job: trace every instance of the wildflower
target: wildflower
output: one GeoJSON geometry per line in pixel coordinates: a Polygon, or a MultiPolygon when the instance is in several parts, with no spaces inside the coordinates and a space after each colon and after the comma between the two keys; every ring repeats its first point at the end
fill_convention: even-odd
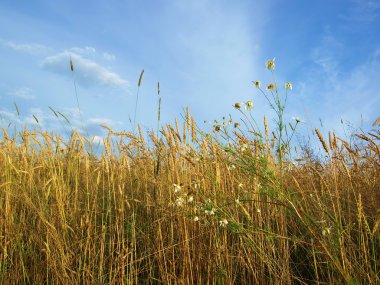
{"type": "Polygon", "coordinates": [[[205,210],[205,213],[206,215],[210,215],[211,216],[215,214],[216,210],[217,209],[213,208],[210,210],[205,210]]]}
{"type": "Polygon", "coordinates": [[[253,85],[254,84],[256,88],[260,88],[260,81],[253,81],[253,85]]]}
{"type": "Polygon", "coordinates": [[[245,103],[247,111],[248,110],[252,110],[254,107],[254,105],[252,101],[249,101],[245,102],[245,103]]]}
{"type": "Polygon", "coordinates": [[[195,222],[199,221],[199,217],[197,216],[195,216],[193,220],[195,222]]]}
{"type": "Polygon", "coordinates": [[[322,235],[325,236],[330,234],[332,229],[332,227],[327,227],[322,230],[322,235]]]}
{"type": "Polygon", "coordinates": [[[292,83],[291,82],[287,82],[286,84],[285,82],[285,89],[288,89],[292,90],[292,83]]]}
{"type": "Polygon", "coordinates": [[[173,184],[174,188],[174,193],[176,193],[181,191],[181,185],[177,184],[173,184]]]}
{"type": "Polygon", "coordinates": [[[233,164],[232,164],[227,168],[230,170],[235,170],[236,168],[237,167],[233,164]]]}
{"type": "Polygon", "coordinates": [[[270,70],[274,70],[275,68],[275,58],[268,60],[266,64],[266,68],[270,70]]]}
{"type": "Polygon", "coordinates": [[[215,127],[215,131],[218,132],[221,130],[221,126],[220,125],[216,125],[215,127]]]}
{"type": "Polygon", "coordinates": [[[234,128],[235,128],[239,127],[239,123],[237,122],[234,123],[234,128]]]}
{"type": "Polygon", "coordinates": [[[295,123],[303,123],[304,121],[298,117],[293,117],[291,118],[297,122],[295,123]]]}
{"type": "Polygon", "coordinates": [[[242,188],[243,187],[243,183],[239,183],[238,188],[242,188]]]}
{"type": "MultiPolygon", "coordinates": [[[[193,180],[192,183],[194,188],[197,189],[199,188],[199,180],[193,180]]],[[[198,159],[199,161],[199,158],[198,159]]]]}
{"type": "Polygon", "coordinates": [[[261,213],[261,211],[258,207],[256,211],[258,212],[256,213],[261,213]]]}
{"type": "Polygon", "coordinates": [[[272,83],[268,85],[267,88],[269,90],[275,89],[276,87],[274,83],[272,83]]]}
{"type": "Polygon", "coordinates": [[[237,101],[234,105],[234,108],[239,109],[241,108],[241,104],[238,102],[237,101]]]}
{"type": "Polygon", "coordinates": [[[227,223],[228,225],[228,220],[224,218],[225,219],[223,219],[219,221],[219,225],[222,227],[226,227],[227,223]]]}
{"type": "Polygon", "coordinates": [[[189,196],[188,199],[189,204],[190,203],[194,201],[194,197],[193,196],[189,196]]]}
{"type": "Polygon", "coordinates": [[[184,201],[185,200],[181,197],[180,197],[178,198],[177,198],[175,202],[176,206],[181,207],[183,205],[184,201]]]}

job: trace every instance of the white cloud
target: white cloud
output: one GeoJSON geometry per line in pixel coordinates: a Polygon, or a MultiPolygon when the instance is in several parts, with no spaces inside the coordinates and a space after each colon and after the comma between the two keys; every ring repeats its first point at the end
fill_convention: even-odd
{"type": "Polygon", "coordinates": [[[79,47],[74,47],[69,50],[73,52],[75,53],[83,55],[92,56],[96,54],[96,49],[93,47],[87,46],[83,48],[79,47]]]}
{"type": "Polygon", "coordinates": [[[115,60],[116,58],[116,56],[112,54],[105,52],[103,54],[104,59],[111,61],[115,60]]]}
{"type": "Polygon", "coordinates": [[[32,89],[25,87],[21,88],[19,88],[13,91],[8,93],[8,95],[16,97],[27,100],[30,100],[35,99],[35,95],[34,97],[32,89]]]}
{"type": "MultiPolygon", "coordinates": [[[[12,112],[8,110],[3,108],[4,109],[0,110],[0,123],[2,124],[6,124],[10,123],[15,124],[22,124],[22,122],[15,112],[12,112]]],[[[1,126],[4,127],[4,125],[1,126]]]]}
{"type": "Polygon", "coordinates": [[[25,116],[24,114],[17,115],[16,111],[10,110],[4,108],[0,110],[0,127],[5,127],[10,123],[20,129],[25,126],[32,127],[39,125],[43,131],[54,132],[58,133],[61,135],[70,134],[72,130],[77,130],[80,134],[85,135],[90,139],[95,136],[95,140],[98,142],[108,134],[108,130],[100,126],[102,125],[106,125],[113,129],[117,130],[118,126],[122,125],[121,123],[108,118],[94,117],[87,119],[83,118],[76,108],[54,109],[58,115],[58,117],[54,115],[54,113],[49,110],[43,110],[37,107],[33,107],[28,109],[25,116]],[[64,117],[58,114],[59,111],[63,115],[69,120],[70,124],[68,124],[64,117]],[[38,122],[36,121],[35,117],[37,118],[38,122]]]}
{"type": "Polygon", "coordinates": [[[22,43],[22,44],[11,42],[13,41],[7,41],[1,40],[2,45],[9,48],[13,49],[14,51],[23,52],[35,56],[42,55],[46,54],[49,50],[50,49],[45,46],[40,44],[32,43],[22,43]]]}
{"type": "Polygon", "coordinates": [[[85,86],[102,85],[114,87],[125,87],[129,85],[129,82],[116,73],[115,73],[100,65],[94,61],[84,57],[74,52],[64,51],[64,52],[51,56],[45,58],[42,63],[42,67],[47,70],[66,76],[71,76],[70,71],[70,66],[69,64],[71,56],[74,66],[74,71],[76,80],[81,84],[85,86]]]}

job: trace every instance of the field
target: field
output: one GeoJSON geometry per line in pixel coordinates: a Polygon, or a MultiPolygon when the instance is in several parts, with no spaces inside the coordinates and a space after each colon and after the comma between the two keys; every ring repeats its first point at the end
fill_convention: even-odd
{"type": "MultiPolygon", "coordinates": [[[[314,131],[320,142],[321,153],[317,156],[311,147],[290,148],[291,132],[287,133],[282,119],[283,105],[275,88],[273,106],[278,117],[276,130],[269,130],[266,118],[258,124],[245,115],[253,105],[246,103],[246,110],[237,102],[234,107],[243,114],[246,124],[244,128],[232,121],[215,122],[211,134],[204,133],[198,126],[188,109],[182,120],[145,135],[138,126],[134,132],[116,132],[108,128],[108,138],[104,140],[104,152],[98,156],[93,154],[92,148],[95,143],[74,131],[68,140],[48,132],[24,129],[11,137],[4,128],[0,146],[0,284],[380,284],[380,132],[378,119],[373,126],[373,130],[366,133],[354,134],[348,139],[339,138],[332,131],[324,138],[318,128],[314,131]],[[262,125],[263,132],[259,132],[255,125],[262,125]]],[[[293,133],[300,119],[291,126],[293,133]]],[[[276,87],[268,85],[268,93],[276,87]]]]}

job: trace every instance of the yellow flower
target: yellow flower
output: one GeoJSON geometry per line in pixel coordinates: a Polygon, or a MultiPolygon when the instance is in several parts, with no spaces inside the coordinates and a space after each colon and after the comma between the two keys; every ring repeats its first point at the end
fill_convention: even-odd
{"type": "Polygon", "coordinates": [[[236,109],[240,109],[241,107],[240,103],[238,102],[237,103],[236,102],[234,106],[236,109]]]}
{"type": "Polygon", "coordinates": [[[257,89],[258,88],[260,87],[260,81],[253,81],[253,83],[257,89]]]}
{"type": "Polygon", "coordinates": [[[266,64],[266,68],[270,70],[274,70],[275,68],[275,58],[268,60],[266,64]]]}
{"type": "Polygon", "coordinates": [[[285,89],[288,89],[292,90],[292,83],[291,82],[287,82],[286,84],[285,82],[285,89]]]}
{"type": "Polygon", "coordinates": [[[272,83],[268,85],[267,88],[269,90],[275,89],[276,87],[277,86],[273,83],[272,83]]]}

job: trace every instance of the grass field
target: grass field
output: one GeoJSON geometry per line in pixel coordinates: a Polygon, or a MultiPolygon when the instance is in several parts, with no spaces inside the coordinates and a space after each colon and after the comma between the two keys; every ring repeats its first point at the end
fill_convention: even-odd
{"type": "MultiPolygon", "coordinates": [[[[160,127],[160,132],[152,132],[146,137],[138,127],[135,132],[117,133],[110,129],[101,156],[94,156],[91,150],[92,142],[74,131],[69,140],[46,132],[24,130],[11,137],[4,128],[0,149],[0,284],[380,284],[380,129],[377,121],[369,133],[353,134],[349,140],[337,137],[332,131],[326,139],[315,129],[323,154],[316,157],[308,146],[291,152],[280,110],[277,130],[269,130],[266,121],[257,123],[264,126],[262,133],[243,129],[233,122],[216,123],[210,136],[202,132],[188,110],[182,122],[160,127]]],[[[245,112],[238,102],[234,108],[245,112]]]]}

